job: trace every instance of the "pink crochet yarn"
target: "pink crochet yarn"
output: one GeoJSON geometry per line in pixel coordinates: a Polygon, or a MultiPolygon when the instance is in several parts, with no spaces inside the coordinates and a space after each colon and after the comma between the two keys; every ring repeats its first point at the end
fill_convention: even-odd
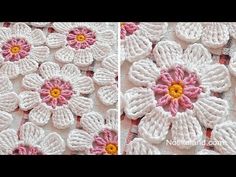
{"type": "Polygon", "coordinates": [[[161,71],[161,75],[159,80],[158,80],[156,85],[153,87],[153,91],[156,93],[158,104],[158,106],[162,106],[163,108],[167,108],[171,112],[172,116],[175,116],[178,111],[180,111],[188,109],[192,109],[193,105],[192,106],[192,102],[196,101],[198,95],[202,92],[202,88],[199,87],[199,85],[197,77],[195,73],[189,73],[181,68],[181,67],[178,66],[168,71],[164,70],[161,71]]]}
{"type": "Polygon", "coordinates": [[[93,144],[94,144],[94,146],[91,150],[92,155],[93,154],[100,155],[104,154],[109,155],[116,155],[118,152],[118,137],[116,133],[110,130],[106,129],[104,129],[103,132],[100,133],[99,136],[95,136],[93,144]]]}
{"type": "Polygon", "coordinates": [[[125,22],[121,23],[121,35],[120,33],[121,39],[124,39],[126,35],[127,36],[132,34],[139,28],[138,25],[132,22],[125,22]]]}
{"type": "Polygon", "coordinates": [[[84,49],[91,46],[92,45],[96,42],[96,37],[95,32],[87,28],[76,28],[72,30],[67,34],[67,41],[69,46],[77,50],[80,49],[84,49]]]}
{"type": "Polygon", "coordinates": [[[42,155],[42,154],[41,150],[40,152],[38,148],[32,146],[28,146],[20,144],[12,153],[12,155],[42,155]]]}
{"type": "Polygon", "coordinates": [[[54,109],[56,106],[60,106],[64,104],[67,104],[68,100],[70,99],[74,92],[73,92],[71,84],[60,79],[52,79],[46,81],[39,91],[41,97],[43,102],[44,102],[48,105],[53,107],[54,109]]]}
{"type": "Polygon", "coordinates": [[[5,59],[5,61],[17,61],[23,58],[24,58],[29,55],[29,52],[31,48],[31,46],[25,39],[21,38],[12,38],[3,44],[1,54],[2,52],[2,55],[5,59]]]}

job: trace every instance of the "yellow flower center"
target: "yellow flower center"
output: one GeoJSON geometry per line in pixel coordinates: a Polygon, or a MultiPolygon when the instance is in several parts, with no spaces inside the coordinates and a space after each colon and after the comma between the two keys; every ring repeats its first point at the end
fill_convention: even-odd
{"type": "Polygon", "coordinates": [[[169,89],[169,95],[173,97],[174,98],[178,98],[182,96],[183,92],[183,86],[181,84],[177,83],[178,84],[174,84],[170,86],[169,85],[168,91],[169,89]]]}
{"type": "Polygon", "coordinates": [[[125,22],[120,22],[120,26],[123,27],[125,24],[125,22]]]}
{"type": "Polygon", "coordinates": [[[11,53],[15,54],[19,53],[21,49],[20,46],[13,46],[13,48],[12,46],[10,50],[11,52],[11,53]]]}
{"type": "Polygon", "coordinates": [[[61,94],[61,90],[57,88],[55,88],[50,91],[50,95],[54,98],[58,98],[61,94]]]}
{"type": "Polygon", "coordinates": [[[76,36],[76,40],[82,42],[86,40],[86,39],[85,35],[81,34],[79,34],[76,36]]]}
{"type": "Polygon", "coordinates": [[[116,155],[118,150],[118,148],[116,144],[115,144],[109,143],[111,144],[107,144],[105,148],[106,152],[111,155],[116,155]]]}

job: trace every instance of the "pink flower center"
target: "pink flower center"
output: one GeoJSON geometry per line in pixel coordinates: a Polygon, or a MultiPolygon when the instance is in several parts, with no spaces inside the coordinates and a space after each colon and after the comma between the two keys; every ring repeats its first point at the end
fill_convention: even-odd
{"type": "Polygon", "coordinates": [[[101,155],[117,155],[118,151],[118,140],[117,133],[108,129],[104,129],[99,135],[94,137],[93,146],[94,147],[90,150],[92,154],[101,155]]]}
{"type": "Polygon", "coordinates": [[[74,92],[73,91],[71,84],[60,79],[53,79],[49,80],[46,80],[44,84],[39,91],[41,97],[43,102],[44,102],[48,105],[53,107],[54,108],[57,106],[61,106],[65,104],[67,104],[74,92]]]}
{"type": "Polygon", "coordinates": [[[36,147],[23,145],[22,144],[18,146],[12,153],[12,155],[43,155],[41,151],[37,148],[36,147]]]}
{"type": "Polygon", "coordinates": [[[24,58],[29,55],[29,51],[30,53],[31,46],[25,39],[21,38],[12,38],[3,44],[1,54],[2,52],[2,55],[5,59],[5,61],[10,61],[12,62],[17,61],[24,58]]]}
{"type": "Polygon", "coordinates": [[[77,50],[80,49],[84,49],[89,47],[95,43],[96,41],[96,37],[95,32],[89,29],[84,27],[85,28],[76,28],[70,31],[69,32],[67,35],[67,42],[69,46],[77,50]]]}
{"type": "Polygon", "coordinates": [[[138,24],[139,23],[129,22],[121,22],[120,25],[120,30],[121,28],[120,34],[120,38],[123,39],[127,36],[132,35],[135,31],[139,29],[138,24]]]}
{"type": "Polygon", "coordinates": [[[202,88],[199,85],[198,79],[195,73],[190,73],[184,70],[179,66],[178,66],[174,68],[167,71],[168,70],[162,70],[161,73],[160,77],[157,81],[156,85],[152,88],[156,95],[157,103],[158,101],[158,106],[162,106],[165,110],[167,110],[171,112],[172,116],[176,116],[177,112],[182,112],[186,110],[186,109],[190,109],[194,108],[192,103],[196,101],[198,97],[198,95],[202,92],[202,88]]]}

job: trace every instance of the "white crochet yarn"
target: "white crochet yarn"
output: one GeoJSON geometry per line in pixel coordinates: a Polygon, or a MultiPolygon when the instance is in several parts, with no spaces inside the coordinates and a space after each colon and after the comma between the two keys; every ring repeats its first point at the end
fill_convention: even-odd
{"type": "MultiPolygon", "coordinates": [[[[12,129],[3,130],[0,134],[0,154],[4,155],[8,155],[13,154],[16,148],[20,145],[22,145],[26,147],[33,147],[38,149],[40,154],[48,155],[52,155],[61,154],[65,151],[65,145],[64,141],[60,136],[60,135],[54,132],[49,134],[45,136],[45,133],[43,129],[37,126],[30,122],[28,122],[21,126],[20,131],[19,139],[18,141],[18,136],[16,131],[12,129]]],[[[31,155],[26,153],[25,155],[31,155]]]]}
{"type": "Polygon", "coordinates": [[[236,52],[232,52],[230,58],[231,56],[230,60],[229,67],[228,65],[229,70],[233,76],[236,76],[236,52]]]}
{"type": "MultiPolygon", "coordinates": [[[[52,25],[56,32],[54,33],[49,34],[47,38],[47,45],[51,48],[61,48],[56,51],[55,55],[55,59],[63,63],[67,63],[74,62],[75,65],[82,67],[89,66],[95,60],[101,61],[106,57],[108,56],[111,51],[111,45],[115,43],[115,35],[113,31],[102,28],[101,29],[102,25],[96,25],[96,23],[81,23],[61,22],[54,22],[52,25]],[[70,31],[75,29],[78,28],[85,28],[91,30],[96,39],[95,43],[94,43],[89,47],[76,49],[68,45],[67,36],[69,35],[70,31]]],[[[86,40],[86,36],[85,39],[80,39],[82,40],[86,40]]],[[[105,23],[103,23],[104,27],[105,23]]]]}
{"type": "Polygon", "coordinates": [[[215,49],[220,48],[227,44],[227,43],[229,39],[230,31],[234,36],[234,34],[232,30],[232,26],[229,30],[229,25],[227,25],[223,23],[208,23],[204,25],[201,23],[192,22],[190,23],[186,23],[180,22],[182,23],[177,23],[176,28],[175,27],[176,36],[180,39],[186,42],[193,43],[197,41],[201,38],[201,42],[207,47],[215,49]]]}
{"type": "Polygon", "coordinates": [[[214,147],[216,150],[222,154],[236,154],[236,123],[231,121],[228,121],[221,124],[217,124],[214,128],[212,132],[212,136],[211,139],[214,143],[215,141],[214,147]]]}
{"type": "Polygon", "coordinates": [[[97,94],[99,99],[104,105],[109,106],[116,104],[118,100],[118,91],[117,84],[118,84],[116,79],[118,71],[118,56],[114,54],[104,59],[101,63],[101,68],[97,68],[95,71],[93,78],[96,83],[101,86],[98,90],[97,94]]]}
{"type": "MultiPolygon", "coordinates": [[[[7,74],[10,79],[12,79],[16,78],[19,74],[24,75],[31,73],[37,70],[38,66],[38,63],[40,63],[46,60],[49,54],[49,47],[43,46],[44,42],[45,44],[46,38],[42,30],[38,29],[31,30],[29,26],[24,23],[15,23],[12,27],[12,28],[1,27],[0,29],[0,33],[1,45],[2,46],[8,41],[13,39],[14,38],[18,38],[23,39],[30,45],[30,49],[27,56],[18,60],[9,61],[4,57],[2,53],[4,49],[1,47],[0,52],[0,65],[1,63],[0,72],[6,74],[7,74]]],[[[19,48],[19,52],[24,49],[19,48]]]]}
{"type": "Polygon", "coordinates": [[[130,142],[126,147],[126,155],[159,155],[160,153],[160,152],[157,147],[154,146],[143,139],[141,138],[136,138],[130,142]]]}
{"type": "MultiPolygon", "coordinates": [[[[39,69],[40,75],[36,74],[37,73],[27,75],[23,78],[22,85],[27,91],[21,92],[19,96],[20,100],[20,104],[19,105],[22,110],[26,111],[30,110],[29,119],[37,125],[43,126],[48,123],[51,116],[52,120],[55,127],[61,129],[67,128],[74,124],[74,117],[73,113],[77,116],[81,116],[85,113],[90,111],[93,107],[93,103],[92,99],[85,97],[79,94],[91,94],[94,90],[93,80],[89,77],[85,76],[82,76],[79,70],[75,65],[71,64],[66,64],[60,69],[59,65],[55,63],[50,62],[46,62],[41,65],[39,69]],[[57,105],[55,109],[51,106],[42,101],[42,97],[40,95],[40,90],[46,82],[50,82],[54,79],[58,79],[62,82],[67,82],[71,85],[73,93],[71,97],[67,100],[68,102],[62,105],[57,105]]],[[[60,94],[64,93],[62,89],[60,94]]]]}
{"type": "Polygon", "coordinates": [[[224,121],[228,114],[228,105],[226,101],[210,95],[210,91],[218,92],[222,92],[226,91],[230,88],[231,84],[229,73],[224,65],[214,64],[208,51],[202,44],[194,44],[189,46],[184,52],[180,45],[172,41],[162,41],[157,44],[153,50],[154,55],[157,65],[151,59],[145,59],[134,62],[130,68],[129,75],[130,81],[138,87],[127,90],[124,95],[124,99],[126,103],[124,110],[128,118],[135,119],[142,118],[139,127],[139,135],[152,143],[160,143],[165,139],[169,128],[170,122],[172,122],[172,126],[171,131],[173,140],[180,142],[177,146],[180,148],[189,148],[196,145],[198,141],[201,141],[202,135],[200,124],[208,128],[213,128],[215,125],[224,121]],[[174,117],[160,106],[158,106],[152,88],[160,77],[160,71],[167,71],[177,66],[181,66],[186,71],[190,73],[194,72],[196,74],[199,85],[203,90],[203,92],[199,94],[196,100],[192,103],[193,109],[188,109],[184,112],[177,112],[176,116],[174,117]]]}
{"type": "Polygon", "coordinates": [[[138,29],[132,34],[128,36],[125,36],[125,38],[121,40],[121,55],[122,60],[128,60],[129,62],[133,62],[143,58],[147,56],[151,53],[152,47],[152,42],[155,42],[160,40],[165,32],[167,31],[168,24],[167,23],[155,22],[149,23],[141,22],[137,25],[138,29]]]}
{"type": "MultiPolygon", "coordinates": [[[[96,112],[91,112],[84,114],[81,118],[80,123],[83,130],[79,129],[75,129],[71,131],[70,132],[67,139],[67,145],[71,150],[76,151],[82,151],[86,153],[87,154],[91,154],[91,151],[90,151],[93,147],[95,139],[98,136],[105,130],[103,129],[108,129],[112,131],[117,134],[118,124],[118,115],[117,110],[113,109],[111,109],[107,111],[105,118],[100,114],[96,112]]],[[[101,140],[102,143],[105,140],[101,140]]]]}
{"type": "Polygon", "coordinates": [[[40,28],[49,26],[50,22],[31,22],[30,24],[35,27],[39,27],[40,28]]]}
{"type": "Polygon", "coordinates": [[[199,151],[195,154],[200,155],[218,155],[220,154],[216,152],[211,150],[205,149],[199,151]]]}

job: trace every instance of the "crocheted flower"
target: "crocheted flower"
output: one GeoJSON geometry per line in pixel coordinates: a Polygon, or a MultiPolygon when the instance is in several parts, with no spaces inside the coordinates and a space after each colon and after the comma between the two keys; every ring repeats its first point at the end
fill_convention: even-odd
{"type": "Polygon", "coordinates": [[[30,27],[24,23],[16,23],[10,28],[6,28],[4,27],[0,28],[0,66],[1,64],[0,72],[7,74],[10,79],[16,78],[20,74],[25,75],[33,72],[37,70],[38,64],[46,60],[49,54],[49,48],[41,45],[47,40],[44,34],[40,29],[35,29],[32,31],[30,27]]]}
{"type": "Polygon", "coordinates": [[[211,95],[210,91],[217,92],[222,92],[227,90],[231,85],[229,73],[226,67],[223,65],[213,63],[211,56],[207,49],[202,44],[195,44],[191,45],[183,52],[179,44],[172,41],[162,41],[157,44],[153,50],[155,62],[149,59],[145,59],[135,62],[131,67],[129,73],[129,78],[132,83],[139,87],[132,88],[125,93],[124,99],[126,102],[125,111],[128,118],[135,119],[143,117],[139,125],[139,134],[144,138],[152,143],[159,143],[164,140],[168,132],[170,126],[172,123],[171,131],[173,140],[176,141],[180,148],[187,148],[196,142],[201,140],[202,134],[200,123],[205,127],[212,128],[217,124],[225,120],[228,113],[228,105],[226,101],[211,95]]]}
{"type": "Polygon", "coordinates": [[[109,109],[106,114],[106,118],[104,120],[103,116],[96,112],[90,112],[83,115],[80,121],[81,127],[82,125],[83,130],[79,129],[75,129],[70,132],[68,136],[67,143],[68,146],[71,150],[76,151],[83,151],[87,154],[104,155],[116,155],[118,152],[118,138],[117,131],[118,127],[117,118],[118,120],[117,110],[113,109],[109,109]]]}
{"type": "Polygon", "coordinates": [[[96,83],[102,87],[99,88],[97,93],[98,97],[103,104],[108,106],[113,105],[116,103],[117,103],[118,97],[118,92],[117,83],[118,77],[117,79],[118,68],[117,55],[111,55],[103,60],[101,63],[101,68],[98,68],[95,72],[93,78],[96,83]]]}
{"type": "Polygon", "coordinates": [[[181,23],[177,23],[175,30],[176,34],[177,37],[182,40],[186,42],[193,43],[198,41],[201,39],[202,44],[203,44],[207,47],[214,49],[220,48],[224,46],[228,41],[231,35],[234,39],[236,36],[236,32],[234,28],[236,24],[232,23],[205,23],[187,22],[189,23],[183,22],[179,22],[181,23]]]}
{"type": "Polygon", "coordinates": [[[152,42],[156,42],[160,40],[165,32],[167,31],[168,24],[166,23],[154,22],[156,23],[144,22],[137,23],[129,22],[121,22],[120,24],[121,50],[121,61],[128,60],[129,62],[133,62],[143,58],[147,56],[151,53],[152,47],[152,42]]]}
{"type": "Polygon", "coordinates": [[[13,86],[11,82],[7,76],[5,75],[0,74],[0,131],[1,131],[6,128],[11,124],[13,120],[12,115],[8,113],[14,111],[18,106],[18,100],[17,96],[13,91],[12,93],[13,87],[13,86]]]}
{"type": "Polygon", "coordinates": [[[30,25],[32,25],[32,26],[41,28],[49,26],[50,22],[31,22],[30,25]]]}
{"type": "Polygon", "coordinates": [[[35,73],[27,75],[23,78],[22,85],[29,91],[24,91],[19,94],[20,101],[19,105],[22,110],[26,111],[30,110],[29,115],[29,120],[33,122],[37,125],[46,125],[51,117],[55,127],[61,129],[68,128],[69,126],[74,124],[74,118],[73,113],[78,116],[81,116],[82,114],[91,110],[93,106],[93,100],[85,97],[85,94],[89,94],[94,91],[94,87],[92,79],[86,76],[82,76],[79,69],[75,65],[71,64],[66,64],[60,69],[59,65],[55,63],[50,62],[46,62],[40,65],[39,71],[40,75],[35,73]]]}
{"type": "Polygon", "coordinates": [[[65,23],[57,22],[52,25],[57,32],[49,34],[47,38],[47,45],[51,48],[60,48],[55,54],[55,59],[63,63],[68,63],[73,61],[75,65],[83,67],[88,66],[95,60],[93,59],[100,61],[107,57],[111,50],[110,45],[115,42],[115,36],[112,30],[101,30],[104,28],[99,28],[99,26],[92,23],[71,23],[69,22],[65,23]]]}
{"type": "Polygon", "coordinates": [[[65,145],[64,141],[60,136],[60,135],[54,132],[55,133],[50,133],[46,135],[44,130],[30,122],[28,122],[21,126],[20,131],[19,138],[17,134],[17,133],[14,129],[10,129],[4,130],[0,133],[0,154],[3,155],[51,155],[62,154],[65,150],[65,145]]]}

